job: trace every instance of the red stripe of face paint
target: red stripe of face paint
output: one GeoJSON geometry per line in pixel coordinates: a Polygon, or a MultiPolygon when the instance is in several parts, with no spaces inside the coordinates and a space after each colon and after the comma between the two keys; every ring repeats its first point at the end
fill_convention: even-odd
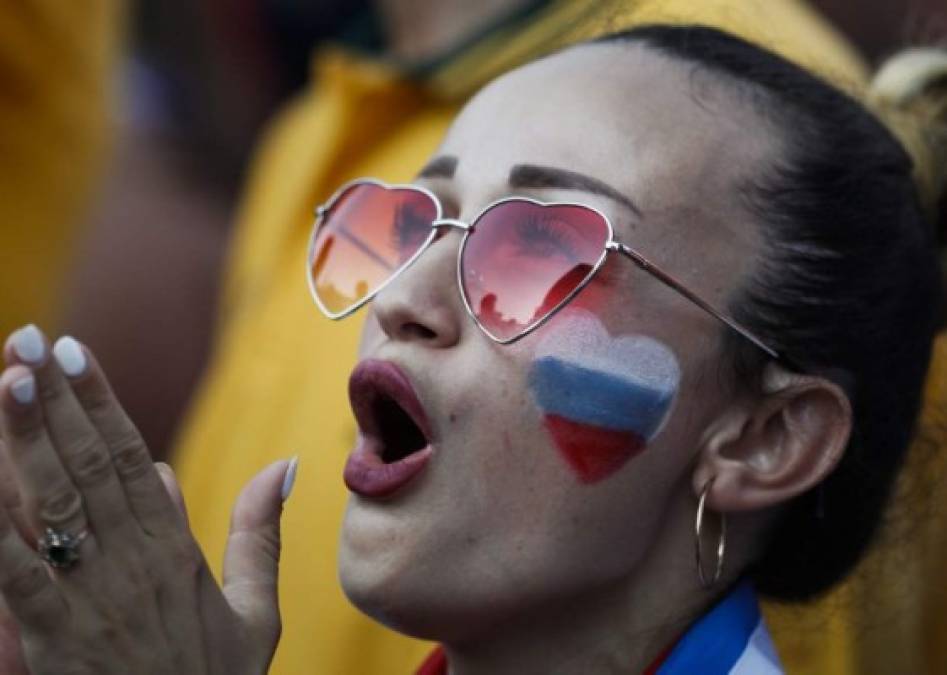
{"type": "Polygon", "coordinates": [[[544,419],[545,425],[557,446],[570,467],[582,482],[588,484],[603,480],[618,470],[631,459],[645,449],[645,441],[637,434],[631,431],[607,429],[573,421],[557,415],[546,415],[544,419]]]}

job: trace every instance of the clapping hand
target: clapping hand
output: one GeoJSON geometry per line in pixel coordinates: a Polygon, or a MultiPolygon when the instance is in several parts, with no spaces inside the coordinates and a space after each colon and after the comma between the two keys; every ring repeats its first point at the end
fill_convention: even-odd
{"type": "Polygon", "coordinates": [[[15,331],[3,349],[7,367],[0,376],[0,426],[3,436],[0,523],[0,592],[8,605],[9,617],[0,621],[0,668],[22,668],[19,658],[34,675],[158,673],[172,675],[265,673],[271,660],[280,634],[277,588],[280,513],[296,470],[285,459],[266,468],[249,482],[235,504],[225,560],[222,588],[216,583],[188,527],[181,494],[170,467],[154,464],[140,436],[116,400],[102,372],[89,351],[71,338],[60,339],[54,349],[35,326],[15,331]],[[12,631],[3,631],[3,622],[16,623],[23,652],[15,653],[12,631]]]}

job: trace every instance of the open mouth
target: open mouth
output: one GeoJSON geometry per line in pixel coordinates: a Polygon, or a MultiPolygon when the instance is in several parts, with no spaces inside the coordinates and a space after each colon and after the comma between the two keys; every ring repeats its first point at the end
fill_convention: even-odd
{"type": "Polygon", "coordinates": [[[387,464],[398,461],[422,449],[428,445],[428,439],[404,408],[399,403],[396,399],[392,398],[382,391],[378,393],[371,405],[371,412],[380,446],[379,450],[382,461],[387,464]]]}
{"type": "Polygon", "coordinates": [[[350,377],[349,388],[350,401],[361,433],[358,445],[347,463],[344,476],[346,484],[357,494],[374,497],[388,495],[409,481],[424,468],[432,452],[430,428],[424,409],[410,381],[401,369],[391,362],[378,360],[365,360],[357,366],[350,377]]]}

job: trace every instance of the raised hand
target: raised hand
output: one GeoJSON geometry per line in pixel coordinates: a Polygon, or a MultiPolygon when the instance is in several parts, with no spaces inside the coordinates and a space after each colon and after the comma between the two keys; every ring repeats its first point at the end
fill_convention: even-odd
{"type": "Polygon", "coordinates": [[[137,430],[121,409],[91,353],[70,337],[61,339],[53,349],[35,326],[14,332],[3,349],[8,368],[0,376],[0,419],[7,460],[16,481],[0,481],[4,505],[0,512],[0,589],[19,628],[25,662],[34,675],[77,673],[249,674],[266,672],[280,633],[276,588],[279,553],[279,518],[296,466],[284,460],[267,467],[248,484],[236,503],[224,571],[224,588],[218,586],[188,528],[179,491],[169,467],[155,467],[137,430]],[[37,551],[35,536],[46,543],[37,551]]]}

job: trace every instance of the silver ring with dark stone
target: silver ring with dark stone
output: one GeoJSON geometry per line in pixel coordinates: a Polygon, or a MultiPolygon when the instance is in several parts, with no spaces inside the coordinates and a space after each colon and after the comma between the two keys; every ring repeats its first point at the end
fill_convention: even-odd
{"type": "Polygon", "coordinates": [[[88,531],[84,530],[77,534],[57,531],[51,528],[46,528],[45,534],[38,539],[38,551],[42,559],[51,566],[58,569],[68,569],[76,565],[79,561],[79,554],[78,549],[82,542],[88,535],[88,531]]]}

